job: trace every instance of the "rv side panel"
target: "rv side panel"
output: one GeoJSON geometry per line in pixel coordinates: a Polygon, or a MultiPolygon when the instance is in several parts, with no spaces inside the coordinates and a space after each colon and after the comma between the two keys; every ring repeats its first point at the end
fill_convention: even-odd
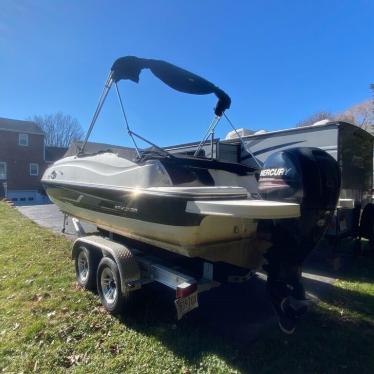
{"type": "MultiPolygon", "coordinates": [[[[243,139],[246,145],[258,160],[262,163],[273,153],[279,151],[291,148],[300,147],[317,147],[322,149],[331,154],[336,160],[338,157],[337,153],[338,139],[338,129],[335,125],[322,127],[294,129],[287,131],[282,131],[257,135],[249,136],[243,139]]],[[[243,149],[240,162],[245,164],[252,165],[251,155],[243,149]]]]}
{"type": "Polygon", "coordinates": [[[341,198],[347,198],[352,199],[356,202],[361,202],[362,206],[366,205],[371,199],[373,172],[373,137],[367,132],[355,126],[345,125],[341,125],[339,128],[338,145],[339,163],[342,175],[341,198]]]}

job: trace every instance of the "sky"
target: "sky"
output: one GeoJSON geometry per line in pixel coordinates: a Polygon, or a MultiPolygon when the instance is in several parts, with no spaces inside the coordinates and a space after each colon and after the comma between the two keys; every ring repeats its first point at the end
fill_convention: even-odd
{"type": "MultiPolygon", "coordinates": [[[[318,111],[339,112],[372,96],[369,85],[374,82],[374,0],[317,0],[313,1],[285,0],[191,0],[107,1],[85,0],[0,0],[0,117],[19,119],[61,111],[78,119],[84,130],[88,127],[107,75],[113,62],[119,57],[128,55],[165,60],[205,77],[228,93],[233,101],[227,114],[237,128],[274,130],[292,127],[298,122],[318,111]]],[[[143,71],[138,85],[127,80],[119,83],[130,125],[134,130],[157,144],[164,146],[197,141],[202,137],[212,117],[216,99],[214,95],[196,96],[181,93],[173,90],[154,77],[149,71],[143,71]]],[[[131,145],[113,89],[89,140],[120,145],[131,145]]],[[[223,118],[217,130],[217,136],[222,137],[231,129],[223,118]]]]}

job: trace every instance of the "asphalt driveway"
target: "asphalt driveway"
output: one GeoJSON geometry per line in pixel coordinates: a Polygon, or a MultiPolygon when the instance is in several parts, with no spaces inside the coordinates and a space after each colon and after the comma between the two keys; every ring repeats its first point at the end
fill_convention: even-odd
{"type": "MultiPolygon", "coordinates": [[[[33,205],[15,206],[21,213],[35,222],[39,225],[47,228],[55,232],[55,233],[62,234],[62,231],[64,215],[55,204],[45,204],[41,205],[33,205]]],[[[68,238],[75,239],[77,236],[71,219],[69,216],[65,230],[65,234],[68,238]]],[[[83,226],[86,232],[92,232],[96,231],[96,227],[90,224],[82,223],[83,226]]]]}

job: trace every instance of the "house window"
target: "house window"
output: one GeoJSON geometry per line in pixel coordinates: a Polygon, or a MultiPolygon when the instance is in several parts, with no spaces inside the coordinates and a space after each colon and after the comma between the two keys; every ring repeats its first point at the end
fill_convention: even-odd
{"type": "Polygon", "coordinates": [[[29,145],[29,141],[28,134],[19,134],[19,145],[23,146],[27,146],[29,145]]]}
{"type": "Polygon", "coordinates": [[[30,163],[30,176],[38,176],[39,174],[39,165],[36,163],[30,163]]]}
{"type": "Polygon", "coordinates": [[[6,162],[0,162],[0,180],[8,179],[7,178],[7,166],[6,162]]]}

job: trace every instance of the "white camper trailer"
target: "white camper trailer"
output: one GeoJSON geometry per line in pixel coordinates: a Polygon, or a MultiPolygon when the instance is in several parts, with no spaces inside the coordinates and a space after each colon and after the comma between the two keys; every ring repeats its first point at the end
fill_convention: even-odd
{"type": "MultiPolygon", "coordinates": [[[[341,172],[341,187],[339,203],[335,219],[329,231],[330,237],[339,238],[343,236],[356,235],[360,212],[372,199],[373,175],[373,143],[374,137],[366,131],[352,124],[338,121],[332,122],[321,121],[311,126],[294,128],[284,130],[268,132],[253,132],[249,135],[244,135],[243,131],[239,132],[240,140],[234,131],[229,133],[228,139],[221,141],[216,139],[212,142],[207,142],[202,149],[206,157],[211,157],[222,161],[237,162],[251,166],[262,165],[269,156],[275,152],[297,147],[317,147],[327,152],[338,161],[341,172]]],[[[168,148],[169,151],[177,153],[193,153],[197,147],[196,142],[168,148]]]]}
{"type": "MultiPolygon", "coordinates": [[[[354,125],[343,122],[330,122],[322,124],[318,124],[310,126],[270,132],[256,135],[252,135],[242,138],[246,148],[250,150],[253,156],[262,164],[270,154],[277,150],[283,150],[295,147],[317,147],[324,150],[333,156],[339,163],[341,171],[342,180],[340,197],[343,204],[348,204],[347,200],[353,200],[353,205],[360,202],[363,206],[371,202],[373,178],[373,141],[374,137],[366,131],[354,125]]],[[[237,144],[241,149],[239,162],[245,164],[253,164],[252,156],[244,148],[237,139],[222,142],[229,144],[237,144]]]]}
{"type": "Polygon", "coordinates": [[[352,124],[344,122],[325,122],[321,121],[311,126],[295,128],[290,129],[250,135],[242,138],[243,145],[238,138],[224,141],[223,144],[236,144],[240,149],[239,163],[250,165],[255,165],[254,156],[261,165],[271,153],[277,150],[283,150],[295,147],[317,147],[326,151],[338,161],[341,172],[341,187],[339,204],[335,217],[326,236],[335,239],[335,245],[338,239],[344,236],[357,236],[360,212],[366,205],[372,201],[373,175],[373,143],[374,137],[366,131],[352,124]]]}
{"type": "MultiPolygon", "coordinates": [[[[327,152],[339,162],[342,179],[340,199],[342,204],[346,206],[353,206],[359,202],[363,208],[372,198],[373,172],[373,144],[374,137],[366,131],[354,125],[344,122],[335,122],[319,123],[311,126],[294,128],[278,131],[255,133],[241,137],[242,143],[238,137],[221,141],[217,138],[212,142],[207,142],[202,148],[205,156],[224,161],[237,162],[255,167],[258,162],[262,166],[263,162],[274,152],[297,147],[317,147],[327,152]],[[254,155],[256,161],[252,160],[254,155]]],[[[170,147],[166,149],[172,153],[182,153],[193,154],[197,147],[197,143],[191,143],[170,147]]]]}

